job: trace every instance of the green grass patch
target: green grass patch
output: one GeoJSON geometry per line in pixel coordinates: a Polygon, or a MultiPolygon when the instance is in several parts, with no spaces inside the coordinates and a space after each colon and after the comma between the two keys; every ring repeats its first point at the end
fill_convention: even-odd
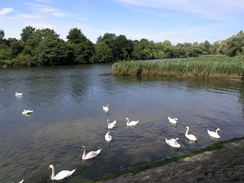
{"type": "Polygon", "coordinates": [[[139,167],[135,167],[120,171],[117,173],[107,176],[101,178],[93,179],[95,180],[88,182],[91,183],[95,183],[95,182],[108,180],[119,176],[124,174],[133,173],[131,174],[136,174],[140,172],[148,169],[157,167],[162,166],[175,161],[180,160],[184,158],[193,156],[207,151],[211,151],[215,150],[220,149],[224,146],[223,145],[228,143],[237,141],[242,140],[244,139],[244,137],[240,137],[242,138],[234,138],[226,141],[222,141],[211,145],[209,146],[193,152],[179,155],[178,156],[162,160],[147,164],[143,166],[139,167]]]}
{"type": "Polygon", "coordinates": [[[151,76],[166,76],[187,77],[191,77],[214,78],[221,78],[240,79],[244,80],[244,57],[236,57],[218,56],[214,56],[210,55],[208,56],[203,56],[191,58],[180,60],[175,60],[155,61],[157,62],[149,61],[123,61],[114,63],[112,67],[112,71],[113,75],[151,76]]]}

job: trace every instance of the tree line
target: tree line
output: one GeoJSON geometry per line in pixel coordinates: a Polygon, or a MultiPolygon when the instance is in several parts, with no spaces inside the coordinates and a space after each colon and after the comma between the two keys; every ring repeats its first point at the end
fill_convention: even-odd
{"type": "Polygon", "coordinates": [[[209,41],[190,43],[180,43],[173,45],[170,41],[158,42],[150,41],[146,39],[136,40],[130,40],[124,35],[118,35],[111,33],[106,33],[102,36],[98,36],[96,43],[92,43],[82,32],[79,28],[71,28],[67,36],[67,41],[62,40],[54,30],[46,28],[47,29],[37,29],[31,26],[26,26],[22,31],[20,35],[21,39],[11,38],[6,39],[4,31],[0,29],[0,61],[12,61],[29,63],[29,65],[54,65],[75,64],[98,63],[112,62],[124,60],[142,60],[164,58],[180,58],[195,57],[200,55],[217,54],[231,56],[244,56],[244,35],[243,30],[236,34],[225,40],[214,42],[212,45],[209,41]]]}

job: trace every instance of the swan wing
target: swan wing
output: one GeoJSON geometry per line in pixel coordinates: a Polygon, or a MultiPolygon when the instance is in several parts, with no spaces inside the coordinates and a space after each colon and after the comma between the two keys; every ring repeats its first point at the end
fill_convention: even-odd
{"type": "Polygon", "coordinates": [[[24,181],[24,179],[19,182],[19,183],[23,183],[24,181]]]}
{"type": "Polygon", "coordinates": [[[116,126],[116,120],[115,120],[110,124],[114,127],[116,126]]]}
{"type": "Polygon", "coordinates": [[[216,138],[220,138],[220,137],[216,132],[207,130],[208,134],[212,137],[216,138]]]}
{"type": "Polygon", "coordinates": [[[95,156],[99,156],[98,155],[101,151],[101,149],[100,149],[96,151],[90,151],[90,152],[86,154],[85,159],[91,159],[97,157],[95,156]]]}
{"type": "Polygon", "coordinates": [[[128,123],[127,122],[128,126],[133,126],[138,124],[140,122],[138,121],[132,121],[128,123]]]}
{"type": "Polygon", "coordinates": [[[65,170],[64,170],[55,175],[52,179],[55,180],[61,180],[72,175],[75,171],[77,169],[75,169],[71,171],[65,170]]]}
{"type": "Polygon", "coordinates": [[[196,136],[192,134],[189,134],[185,136],[190,140],[195,141],[197,140],[196,136]]]}
{"type": "Polygon", "coordinates": [[[176,124],[177,122],[178,121],[174,120],[178,118],[173,119],[173,118],[168,117],[169,122],[173,124],[176,124]]]}
{"type": "Polygon", "coordinates": [[[108,124],[108,129],[113,129],[116,125],[116,120],[108,124]]]}
{"type": "Polygon", "coordinates": [[[169,140],[165,139],[167,140],[166,143],[172,147],[178,148],[182,146],[176,141],[178,140],[175,139],[171,139],[169,140]]]}

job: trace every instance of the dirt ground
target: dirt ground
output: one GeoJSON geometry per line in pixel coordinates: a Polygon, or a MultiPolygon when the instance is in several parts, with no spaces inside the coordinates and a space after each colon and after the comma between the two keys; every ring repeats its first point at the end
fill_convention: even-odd
{"type": "Polygon", "coordinates": [[[165,183],[163,182],[172,183],[238,183],[244,183],[244,140],[240,140],[235,142],[230,142],[223,145],[223,148],[216,150],[212,151],[208,151],[203,153],[182,159],[175,162],[170,163],[163,166],[150,169],[140,172],[136,174],[126,174],[110,180],[99,182],[102,183],[165,183]]]}

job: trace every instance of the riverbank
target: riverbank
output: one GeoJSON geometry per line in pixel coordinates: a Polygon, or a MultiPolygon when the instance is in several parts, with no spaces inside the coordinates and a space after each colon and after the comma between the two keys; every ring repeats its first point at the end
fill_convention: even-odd
{"type": "Polygon", "coordinates": [[[150,183],[163,182],[227,182],[244,182],[244,138],[237,138],[228,141],[217,143],[196,152],[183,155],[158,162],[140,168],[136,168],[122,172],[118,173],[118,174],[104,179],[96,182],[103,183],[145,183],[152,182],[150,183]]]}
{"type": "Polygon", "coordinates": [[[31,66],[30,62],[24,61],[15,61],[9,60],[11,61],[0,61],[0,67],[1,69],[14,68],[25,67],[29,67],[31,66]]]}
{"type": "Polygon", "coordinates": [[[212,78],[231,79],[244,80],[244,57],[238,57],[216,56],[199,56],[201,57],[189,58],[182,60],[168,60],[159,62],[143,61],[127,61],[117,62],[113,64],[112,71],[113,75],[121,75],[142,76],[168,76],[179,77],[202,78],[212,78]]]}

